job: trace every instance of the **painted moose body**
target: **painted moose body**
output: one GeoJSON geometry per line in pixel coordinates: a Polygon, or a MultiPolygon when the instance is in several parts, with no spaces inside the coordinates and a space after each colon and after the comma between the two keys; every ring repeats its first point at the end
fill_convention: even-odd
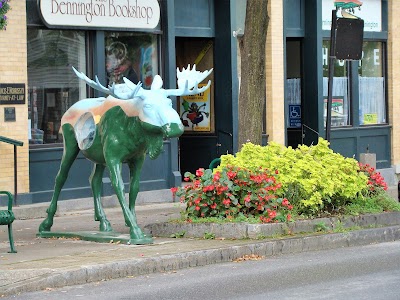
{"type": "Polygon", "coordinates": [[[211,82],[206,86],[199,89],[197,85],[210,74],[213,69],[202,72],[196,71],[195,65],[191,70],[189,66],[181,71],[177,70],[178,84],[178,89],[171,89],[167,90],[162,88],[163,82],[160,76],[156,75],[150,90],[142,90],[141,83],[135,84],[124,77],[125,84],[111,86],[107,88],[101,85],[96,76],[96,82],[92,81],[82,73],[74,70],[78,77],[86,81],[88,85],[109,95],[107,98],[91,98],[78,101],[67,110],[61,119],[61,126],[64,143],[64,151],[59,171],[56,177],[54,191],[47,213],[47,217],[40,225],[39,232],[50,231],[57,208],[58,198],[72,164],[81,150],[83,155],[94,163],[94,168],[89,179],[94,199],[95,219],[100,222],[99,227],[101,231],[112,231],[111,224],[107,219],[101,203],[102,176],[106,166],[109,170],[111,183],[122,209],[126,225],[130,227],[130,244],[144,244],[152,242],[152,238],[144,235],[137,223],[135,211],[135,203],[139,189],[140,172],[147,152],[152,160],[157,158],[163,149],[163,139],[168,138],[179,137],[184,131],[179,115],[172,107],[172,102],[167,96],[192,95],[203,92],[210,87],[211,82]],[[121,172],[123,163],[127,163],[130,171],[129,208],[125,201],[125,192],[121,172]]]}

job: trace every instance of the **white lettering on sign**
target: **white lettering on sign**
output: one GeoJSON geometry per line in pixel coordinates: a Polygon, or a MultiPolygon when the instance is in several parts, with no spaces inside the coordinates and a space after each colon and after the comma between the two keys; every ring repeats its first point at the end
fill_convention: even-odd
{"type": "MultiPolygon", "coordinates": [[[[380,64],[380,49],[373,49],[373,61],[374,65],[379,66],[380,64]]],[[[324,47],[323,49],[322,47],[323,53],[322,51],[323,66],[328,66],[328,53],[329,49],[324,47]]],[[[362,51],[361,59],[359,61],[359,65],[360,67],[362,63],[362,59],[364,58],[364,51],[362,51]]],[[[339,66],[344,66],[344,60],[337,60],[339,66]]]]}
{"type": "Polygon", "coordinates": [[[160,8],[157,0],[71,0],[67,1],[57,0],[39,0],[40,11],[45,22],[50,26],[81,27],[110,28],[146,28],[151,29],[158,26],[160,18],[160,8]]]}

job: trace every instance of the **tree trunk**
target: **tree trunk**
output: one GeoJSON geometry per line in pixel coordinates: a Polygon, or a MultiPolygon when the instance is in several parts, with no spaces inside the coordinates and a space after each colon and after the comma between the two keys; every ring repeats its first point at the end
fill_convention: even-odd
{"type": "Polygon", "coordinates": [[[241,57],[241,78],[239,100],[239,122],[238,135],[239,151],[243,144],[249,141],[255,144],[261,144],[262,140],[263,113],[266,100],[266,80],[265,65],[267,29],[269,21],[267,9],[268,5],[268,0],[247,0],[245,27],[244,35],[239,38],[239,45],[241,57]]]}

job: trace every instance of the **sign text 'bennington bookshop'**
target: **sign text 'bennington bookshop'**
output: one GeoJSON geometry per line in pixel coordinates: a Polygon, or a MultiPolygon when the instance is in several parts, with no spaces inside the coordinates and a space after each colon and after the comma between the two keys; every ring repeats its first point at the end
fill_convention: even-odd
{"type": "Polygon", "coordinates": [[[105,28],[143,28],[150,29],[154,28],[158,25],[160,18],[160,8],[157,0],[40,0],[40,10],[45,23],[50,26],[82,27],[105,28]]]}

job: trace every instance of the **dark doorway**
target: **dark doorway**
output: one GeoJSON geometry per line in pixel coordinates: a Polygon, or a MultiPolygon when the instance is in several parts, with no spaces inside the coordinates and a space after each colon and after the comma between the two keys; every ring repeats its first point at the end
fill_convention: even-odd
{"type": "MultiPolygon", "coordinates": [[[[218,141],[216,133],[214,99],[214,77],[213,73],[201,84],[207,84],[208,80],[212,81],[211,87],[203,94],[196,96],[179,97],[177,100],[178,104],[178,112],[185,127],[185,132],[179,139],[179,151],[180,169],[183,176],[185,172],[195,173],[198,168],[207,168],[212,160],[217,157],[218,153],[217,147],[218,141]]],[[[176,64],[179,69],[186,68],[190,65],[196,64],[196,69],[200,71],[208,70],[214,67],[214,44],[213,39],[207,38],[186,38],[176,38],[176,64]]]]}
{"type": "Polygon", "coordinates": [[[302,44],[300,39],[287,39],[286,44],[286,75],[287,73],[286,85],[287,127],[287,146],[291,146],[296,149],[299,144],[302,144],[302,123],[303,125],[302,112],[303,107],[302,104],[302,44]]]}

